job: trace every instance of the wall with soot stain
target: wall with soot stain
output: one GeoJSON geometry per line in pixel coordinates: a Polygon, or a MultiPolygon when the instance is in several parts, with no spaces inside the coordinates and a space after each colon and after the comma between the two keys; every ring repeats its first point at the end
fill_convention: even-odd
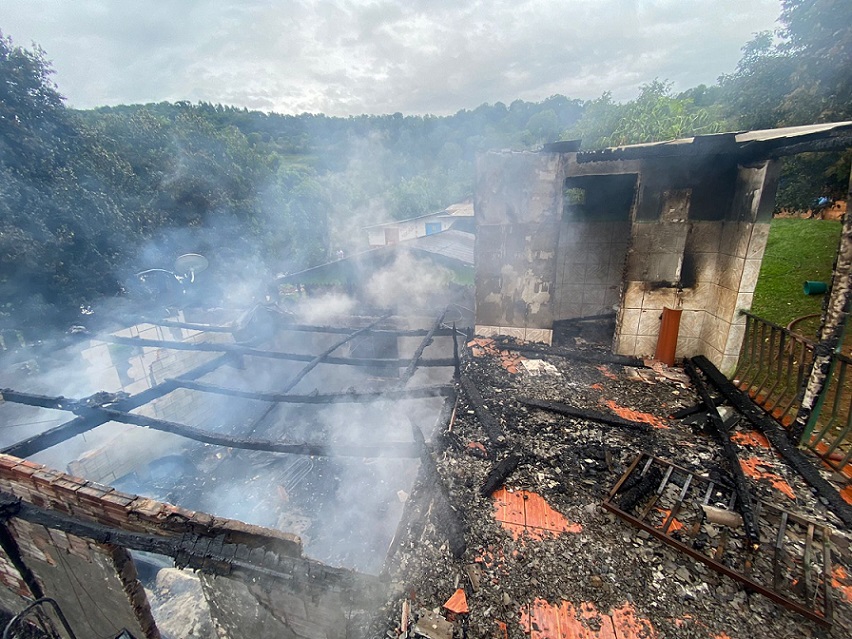
{"type": "Polygon", "coordinates": [[[767,238],[778,178],[778,162],[764,161],[742,166],[733,155],[697,153],[689,156],[578,162],[576,153],[503,153],[490,153],[479,158],[477,170],[476,324],[478,334],[504,334],[530,340],[547,333],[554,321],[618,311],[612,350],[620,354],[647,357],[655,353],[663,307],[683,310],[676,356],[704,355],[725,371],[733,370],[743,337],[744,321],[738,310],[749,310],[767,238]],[[588,209],[580,219],[564,206],[565,188],[583,188],[588,209]],[[519,273],[544,292],[539,314],[530,313],[519,273]],[[632,198],[624,187],[616,178],[633,180],[632,198]],[[606,196],[621,204],[616,208],[606,196]]]}

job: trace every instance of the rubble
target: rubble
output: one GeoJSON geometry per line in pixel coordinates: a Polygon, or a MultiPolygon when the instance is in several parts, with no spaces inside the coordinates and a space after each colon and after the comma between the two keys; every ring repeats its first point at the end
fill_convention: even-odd
{"type": "MultiPolygon", "coordinates": [[[[582,346],[573,359],[564,348],[552,357],[543,346],[528,350],[559,372],[533,375],[523,365],[510,372],[500,351],[528,347],[500,337],[494,353],[485,352],[491,338],[477,338],[468,344],[483,350],[475,357],[462,353],[462,377],[478,394],[462,393],[449,432],[438,433],[431,453],[450,502],[464,522],[466,552],[454,559],[443,524],[429,516],[415,537],[406,538],[388,564],[387,575],[396,588],[378,620],[377,636],[435,636],[418,632],[441,617],[451,624],[453,638],[587,637],[772,638],[788,636],[846,638],[852,625],[850,537],[839,519],[817,498],[802,477],[745,427],[737,424],[728,434],[741,459],[759,458],[758,470],[775,473],[796,494],[795,502],[766,478],[745,477],[754,498],[797,513],[831,531],[833,625],[827,629],[757,593],[603,510],[600,505],[639,452],[646,449],[728,489],[733,485],[720,445],[702,430],[706,406],[679,368],[657,375],[653,362],[639,370],[655,372],[653,383],[624,369],[637,363],[603,361],[594,346],[582,346]],[[522,460],[488,498],[479,492],[498,461],[471,453],[484,443],[491,449],[487,428],[499,427],[505,449],[522,460]],[[642,416],[642,429],[617,428],[588,417],[614,407],[642,416]],[[464,588],[469,613],[451,622],[438,613],[459,588],[464,588]],[[583,417],[541,410],[520,400],[564,404],[588,413],[583,417]],[[400,623],[401,601],[411,601],[411,626],[404,633],[400,623]],[[483,423],[476,402],[486,409],[492,424],[483,423]]],[[[735,551],[743,530],[726,505],[705,504],[716,510],[708,513],[700,532],[735,551]]],[[[661,501],[648,515],[670,534],[691,535],[692,519],[661,501]]],[[[677,498],[683,487],[672,481],[670,489],[677,498]]]]}

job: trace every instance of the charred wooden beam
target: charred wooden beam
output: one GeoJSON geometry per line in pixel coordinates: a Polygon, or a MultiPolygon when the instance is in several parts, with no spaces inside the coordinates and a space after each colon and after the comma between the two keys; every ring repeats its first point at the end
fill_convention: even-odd
{"type": "Polygon", "coordinates": [[[49,396],[22,392],[7,388],[0,389],[0,395],[4,401],[48,409],[72,411],[79,407],[79,400],[68,399],[62,396],[49,396]]]}
{"type": "MultiPolygon", "coordinates": [[[[282,360],[311,362],[315,355],[263,350],[237,344],[209,343],[193,343],[163,340],[155,340],[108,335],[98,337],[99,340],[109,343],[122,344],[140,347],[162,348],[174,350],[212,352],[282,360]]],[[[411,359],[359,358],[345,358],[328,356],[324,361],[329,364],[372,367],[393,365],[406,366],[410,363],[411,359]]],[[[430,367],[448,367],[453,365],[453,358],[438,358],[436,359],[421,359],[418,365],[430,367]]]]}
{"type": "Polygon", "coordinates": [[[738,497],[738,507],[743,519],[745,533],[753,549],[757,549],[760,545],[760,535],[754,511],[754,501],[752,497],[748,482],[742,469],[735,445],[731,442],[728,432],[716,405],[692,361],[686,359],[684,366],[706,409],[709,420],[708,427],[712,436],[720,446],[734,482],[734,487],[738,497]]]}
{"type": "MultiPolygon", "coordinates": [[[[423,531],[430,500],[426,494],[431,492],[435,484],[435,476],[429,473],[436,472],[435,464],[421,464],[411,492],[404,505],[403,510],[394,535],[388,548],[380,575],[382,579],[387,577],[400,546],[404,540],[419,541],[423,531]]],[[[457,397],[446,397],[435,423],[434,432],[441,433],[447,430],[453,418],[457,397]]],[[[421,442],[422,433],[413,433],[414,438],[418,440],[426,453],[425,438],[421,442]]],[[[412,422],[412,429],[416,428],[412,422]]]]}
{"type": "Polygon", "coordinates": [[[767,438],[776,450],[802,477],[817,493],[848,528],[852,528],[852,507],[844,501],[835,487],[821,476],[818,470],[802,452],[789,441],[787,434],[777,422],[765,414],[748,396],[738,389],[704,356],[697,356],[691,360],[705,375],[710,382],[751,424],[767,438]]]}
{"type": "Polygon", "coordinates": [[[582,362],[596,364],[611,364],[643,368],[647,368],[645,360],[633,357],[602,353],[596,354],[582,353],[568,348],[558,347],[539,346],[532,344],[519,344],[511,343],[506,340],[494,339],[499,348],[516,352],[535,354],[545,356],[556,356],[582,362]]]}
{"type": "Polygon", "coordinates": [[[452,326],[453,348],[454,372],[454,379],[457,380],[460,378],[461,363],[458,339],[458,335],[455,322],[453,322],[452,326]]]}
{"type": "Polygon", "coordinates": [[[174,434],[204,443],[240,449],[316,456],[417,458],[420,453],[419,448],[415,443],[399,442],[384,442],[372,445],[341,444],[337,446],[325,444],[314,444],[304,443],[290,444],[269,440],[236,438],[165,420],[104,408],[96,408],[91,410],[101,413],[106,421],[116,421],[174,434]]]}
{"type": "Polygon", "coordinates": [[[300,395],[281,393],[257,392],[224,387],[210,383],[187,380],[183,378],[172,379],[177,387],[227,396],[263,401],[267,402],[317,404],[346,403],[365,403],[377,401],[395,401],[436,397],[447,397],[455,394],[454,388],[450,385],[441,385],[427,386],[404,389],[391,389],[384,391],[359,391],[322,394],[300,395]]]}
{"type": "Polygon", "coordinates": [[[484,497],[489,497],[502,485],[508,477],[517,467],[522,458],[520,454],[512,453],[496,463],[491,469],[480,489],[480,495],[484,497]]]}
{"type": "Polygon", "coordinates": [[[286,393],[293,389],[308,373],[321,363],[335,350],[344,345],[356,337],[368,331],[381,321],[385,320],[388,316],[386,315],[376,320],[365,327],[351,333],[314,357],[310,362],[285,385],[281,392],[286,393]]]}
{"type": "Polygon", "coordinates": [[[440,327],[447,312],[447,308],[444,308],[418,346],[413,355],[410,362],[401,376],[399,386],[401,388],[405,387],[415,372],[418,366],[423,353],[426,347],[432,343],[434,335],[440,327]]]}
{"type": "Polygon", "coordinates": [[[188,567],[206,574],[282,579],[290,583],[295,575],[306,575],[327,587],[347,588],[358,598],[370,599],[373,595],[386,592],[387,585],[370,575],[324,565],[320,562],[267,549],[262,552],[250,552],[253,547],[228,538],[226,534],[208,535],[190,532],[177,536],[162,536],[129,531],[74,517],[57,511],[40,508],[7,494],[0,493],[0,509],[3,521],[13,517],[80,537],[101,544],[112,544],[132,550],[151,552],[173,558],[178,568],[188,567]],[[362,592],[366,588],[370,593],[362,592]]]}
{"type": "Polygon", "coordinates": [[[426,477],[431,477],[438,489],[435,502],[437,509],[437,516],[445,529],[451,552],[455,559],[460,559],[466,550],[467,546],[464,523],[460,515],[453,506],[447,487],[439,473],[431,452],[419,427],[411,421],[413,437],[421,452],[420,460],[426,477]]]}
{"type": "MultiPolygon", "coordinates": [[[[86,408],[81,415],[65,423],[6,447],[0,452],[23,458],[49,448],[95,428],[109,421],[102,413],[86,408]]],[[[135,395],[115,402],[111,408],[122,411],[130,411],[171,392],[177,387],[173,381],[167,380],[135,395]]],[[[217,369],[231,359],[231,354],[226,354],[209,361],[184,374],[183,379],[191,381],[199,378],[217,369]]]]}
{"type": "Polygon", "coordinates": [[[498,421],[488,410],[480,393],[476,386],[467,375],[462,374],[460,378],[460,384],[462,389],[467,396],[474,411],[476,417],[482,426],[485,433],[492,445],[500,447],[505,446],[505,436],[501,427],[498,421]]]}
{"type": "MultiPolygon", "coordinates": [[[[359,335],[369,330],[378,323],[386,319],[387,314],[365,327],[354,332],[339,340],[322,352],[316,356],[288,382],[284,386],[281,392],[285,394],[292,390],[295,386],[317,366],[327,358],[334,350],[347,343],[359,335]]],[[[246,437],[252,437],[258,428],[274,410],[278,407],[278,403],[274,402],[258,417],[254,419],[245,432],[246,437]]]]}
{"type": "MultiPolygon", "coordinates": [[[[139,324],[143,323],[172,328],[179,328],[214,333],[233,333],[239,330],[235,325],[217,325],[141,317],[127,317],[127,321],[133,324],[139,324]]],[[[335,334],[351,334],[355,329],[351,327],[292,323],[282,319],[276,322],[276,327],[280,330],[299,332],[309,332],[335,334]]],[[[427,329],[402,329],[383,328],[370,331],[376,334],[419,337],[428,333],[427,329]]],[[[447,336],[451,334],[449,329],[438,329],[435,334],[439,336],[447,336]]],[[[91,339],[92,335],[86,335],[85,339],[91,339]]]]}
{"type": "Polygon", "coordinates": [[[702,401],[694,405],[686,407],[674,412],[670,416],[671,419],[683,419],[689,416],[704,412],[708,409],[702,401]]]}
{"type": "Polygon", "coordinates": [[[516,400],[524,405],[572,417],[606,424],[630,430],[648,432],[651,428],[649,423],[627,420],[622,418],[572,406],[562,403],[521,397],[516,400]]]}

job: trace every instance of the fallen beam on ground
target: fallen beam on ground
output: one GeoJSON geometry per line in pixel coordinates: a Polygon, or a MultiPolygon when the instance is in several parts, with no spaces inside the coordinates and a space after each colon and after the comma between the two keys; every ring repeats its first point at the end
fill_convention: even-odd
{"type": "Polygon", "coordinates": [[[524,405],[552,412],[563,415],[606,424],[626,429],[646,432],[653,428],[647,423],[628,420],[612,415],[603,414],[598,412],[571,406],[563,403],[520,397],[517,401],[524,405]]]}
{"type": "Polygon", "coordinates": [[[439,473],[431,452],[419,427],[411,421],[413,437],[421,453],[421,462],[425,476],[432,479],[433,484],[438,488],[435,500],[436,510],[440,525],[444,527],[452,555],[456,559],[460,559],[467,549],[465,527],[462,518],[453,506],[445,483],[439,473]]]}
{"type": "MultiPolygon", "coordinates": [[[[426,497],[433,492],[435,484],[435,477],[431,473],[436,472],[436,465],[429,463],[421,465],[411,491],[404,503],[403,511],[385,557],[380,575],[383,579],[387,577],[392,566],[393,561],[402,543],[408,541],[415,543],[420,540],[426,521],[426,517],[430,507],[431,500],[426,497]]],[[[446,397],[435,423],[433,433],[443,433],[448,429],[455,415],[455,408],[458,400],[457,396],[446,397]]],[[[413,433],[413,437],[417,439],[424,448],[424,454],[430,452],[425,449],[425,439],[420,440],[421,434],[413,433]]],[[[412,422],[412,429],[416,428],[412,422]]]]}
{"type": "Polygon", "coordinates": [[[520,455],[512,453],[495,464],[491,469],[480,489],[480,495],[484,497],[490,497],[493,492],[503,485],[508,476],[516,469],[521,459],[520,455]]]}
{"type": "Polygon", "coordinates": [[[524,353],[538,354],[544,356],[556,356],[582,362],[597,364],[611,364],[643,368],[647,368],[645,360],[633,357],[602,353],[596,354],[582,353],[568,348],[541,346],[530,344],[517,344],[504,339],[494,338],[495,344],[500,349],[524,353]]]}
{"type": "Polygon", "coordinates": [[[490,442],[495,446],[502,447],[505,443],[505,436],[499,423],[495,417],[491,414],[485,406],[484,401],[476,386],[467,375],[463,374],[460,377],[460,387],[468,398],[476,416],[490,442]]]}
{"type": "Polygon", "coordinates": [[[776,450],[802,477],[818,494],[832,511],[843,521],[847,528],[852,528],[852,506],[845,502],[835,487],[821,476],[818,470],[804,454],[790,442],[786,432],[776,421],[766,415],[750,398],[737,388],[704,356],[697,356],[691,360],[726,399],[759,431],[766,437],[776,450]]]}
{"type": "Polygon", "coordinates": [[[705,412],[707,409],[703,402],[694,405],[685,407],[674,412],[670,416],[671,419],[683,419],[689,416],[700,413],[705,412]]]}
{"type": "Polygon", "coordinates": [[[709,420],[708,427],[712,436],[720,446],[733,480],[738,499],[739,510],[743,520],[744,528],[750,544],[755,550],[760,544],[759,532],[754,512],[753,501],[748,482],[742,469],[735,445],[731,442],[730,437],[716,406],[695,366],[691,360],[685,360],[684,366],[694,385],[706,409],[709,420]]]}

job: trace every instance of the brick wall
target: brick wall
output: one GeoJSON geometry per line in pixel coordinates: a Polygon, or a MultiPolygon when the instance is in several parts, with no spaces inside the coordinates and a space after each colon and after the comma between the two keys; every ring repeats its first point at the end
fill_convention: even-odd
{"type": "MultiPolygon", "coordinates": [[[[214,619],[225,637],[243,637],[245,629],[263,618],[268,624],[258,636],[307,638],[357,636],[357,626],[384,597],[386,587],[376,578],[302,558],[302,542],[298,536],[178,507],[142,497],[124,494],[104,485],[81,479],[20,458],[0,454],[0,493],[15,496],[27,504],[70,517],[75,521],[180,541],[188,535],[204,537],[235,545],[235,558],[263,557],[260,565],[275,568],[262,574],[237,567],[228,576],[204,576],[204,592],[214,619]]],[[[74,627],[83,629],[81,636],[89,636],[96,626],[99,636],[126,627],[137,636],[155,639],[160,636],[130,554],[121,546],[100,543],[12,516],[6,524],[18,545],[23,563],[33,572],[47,595],[57,599],[74,627]],[[105,625],[110,618],[116,627],[105,625]]],[[[9,557],[0,555],[0,604],[15,613],[32,597],[9,557]]],[[[189,565],[215,570],[217,561],[206,562],[203,557],[189,565]]]]}

